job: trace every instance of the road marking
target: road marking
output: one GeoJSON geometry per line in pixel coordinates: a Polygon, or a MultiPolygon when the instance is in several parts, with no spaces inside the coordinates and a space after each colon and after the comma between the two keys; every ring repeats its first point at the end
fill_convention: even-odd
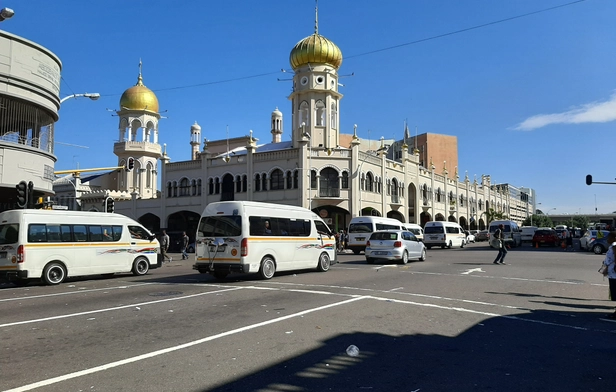
{"type": "Polygon", "coordinates": [[[140,284],[129,285],[125,285],[113,287],[104,288],[96,289],[83,289],[85,290],[78,289],[74,291],[58,293],[40,295],[20,297],[1,299],[0,298],[0,302],[4,302],[20,300],[42,298],[58,296],[77,294],[108,290],[124,289],[136,287],[146,285],[152,285],[158,283],[138,283],[140,284]]]}
{"type": "Polygon", "coordinates": [[[215,294],[230,291],[240,290],[243,287],[234,287],[226,289],[215,291],[201,293],[178,297],[168,298],[140,303],[100,309],[82,312],[49,317],[45,318],[28,320],[21,321],[3,324],[0,324],[0,328],[40,322],[60,319],[92,314],[105,312],[129,308],[154,304],[196,297],[204,295],[215,294]]]}
{"type": "Polygon", "coordinates": [[[366,298],[362,296],[353,298],[331,304],[309,309],[292,314],[235,329],[225,332],[172,347],[155,351],[126,359],[75,372],[26,385],[5,391],[6,392],[23,392],[69,380],[75,378],[136,362],[162,355],[225,337],[289,319],[302,316],[311,313],[346,304],[366,298]]]}
{"type": "Polygon", "coordinates": [[[463,275],[467,275],[472,273],[473,272],[486,272],[481,269],[483,268],[472,268],[474,269],[469,269],[465,272],[460,273],[463,275]]]}

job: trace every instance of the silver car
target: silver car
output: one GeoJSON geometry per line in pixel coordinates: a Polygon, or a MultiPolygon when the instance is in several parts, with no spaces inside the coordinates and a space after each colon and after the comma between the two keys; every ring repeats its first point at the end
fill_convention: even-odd
{"type": "Polygon", "coordinates": [[[423,262],[426,258],[426,247],[415,235],[408,231],[396,230],[387,230],[385,231],[377,231],[372,234],[366,244],[365,255],[367,261],[370,265],[376,260],[393,260],[405,265],[409,259],[417,259],[423,262]]]}

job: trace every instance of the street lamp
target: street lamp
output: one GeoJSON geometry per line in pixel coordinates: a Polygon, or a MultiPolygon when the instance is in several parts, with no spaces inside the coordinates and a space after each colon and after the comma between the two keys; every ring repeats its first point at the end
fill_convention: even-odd
{"type": "Polygon", "coordinates": [[[75,94],[69,95],[65,97],[60,100],[60,103],[62,103],[69,99],[74,98],[82,97],[86,97],[94,101],[99,99],[101,94],[97,93],[84,93],[82,94],[75,94]]]}
{"type": "Polygon", "coordinates": [[[369,156],[376,156],[381,152],[385,152],[389,149],[389,145],[385,145],[375,150],[368,150],[366,151],[366,155],[362,161],[358,169],[358,177],[360,182],[359,201],[359,216],[362,216],[362,201],[361,178],[361,172],[363,165],[369,156]]]}
{"type": "Polygon", "coordinates": [[[312,168],[311,164],[312,148],[312,143],[311,134],[305,131],[305,126],[306,126],[305,122],[301,122],[302,137],[309,139],[309,167],[308,171],[309,193],[309,208],[312,212],[312,191],[311,187],[312,179],[312,168]]]}
{"type": "Polygon", "coordinates": [[[12,9],[8,8],[4,8],[0,10],[0,22],[11,18],[14,16],[14,12],[12,9]]]}

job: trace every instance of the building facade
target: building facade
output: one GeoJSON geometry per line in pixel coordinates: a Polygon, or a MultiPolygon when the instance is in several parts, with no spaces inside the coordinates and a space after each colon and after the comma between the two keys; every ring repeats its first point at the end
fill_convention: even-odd
{"type": "Polygon", "coordinates": [[[457,140],[455,136],[428,134],[410,137],[408,129],[402,130],[400,140],[366,140],[358,137],[356,125],[351,134],[340,129],[340,105],[343,95],[339,92],[338,73],[343,61],[342,52],[333,42],[318,33],[318,23],[314,33],[298,42],[290,52],[290,63],[293,70],[293,87],[288,99],[291,105],[290,141],[282,141],[286,123],[277,107],[270,115],[271,140],[262,143],[252,134],[239,138],[208,141],[198,123],[187,128],[186,140],[191,160],[173,162],[160,142],[158,129],[160,117],[158,99],[144,84],[140,69],[137,84],[123,93],[118,111],[119,131],[114,147],[118,168],[134,159],[133,170],[116,170],[81,181],[77,186],[67,185],[67,178],[59,179],[56,185],[56,201],[60,204],[69,199],[66,192],[74,192],[84,210],[102,210],[107,197],[115,199],[115,210],[136,219],[154,231],[165,228],[169,234],[186,230],[193,236],[201,213],[208,203],[229,200],[249,200],[303,206],[316,212],[335,230],[346,228],[351,218],[360,215],[374,215],[392,217],[404,222],[423,224],[431,220],[454,220],[469,229],[484,229],[488,224],[488,211],[492,208],[505,214],[526,215],[518,209],[527,205],[509,191],[511,187],[492,184],[489,174],[478,179],[460,175],[458,169],[457,140]],[[155,189],[159,176],[162,190],[155,189]]]}

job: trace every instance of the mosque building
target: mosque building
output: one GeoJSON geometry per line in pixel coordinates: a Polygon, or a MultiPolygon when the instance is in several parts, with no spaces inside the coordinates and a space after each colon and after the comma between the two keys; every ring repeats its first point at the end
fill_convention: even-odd
{"type": "Polygon", "coordinates": [[[291,100],[290,141],[283,141],[285,126],[282,113],[276,108],[271,114],[271,141],[262,144],[252,133],[244,137],[211,141],[207,140],[196,122],[187,129],[186,137],[191,151],[191,160],[172,162],[159,138],[159,103],[155,93],[145,86],[140,68],[137,83],[122,94],[117,112],[120,129],[114,147],[118,167],[132,167],[131,171],[122,169],[84,178],[62,177],[54,182],[54,201],[71,209],[103,210],[111,197],[116,212],[132,217],[157,233],[163,228],[172,234],[186,230],[192,237],[204,207],[212,201],[247,200],[301,206],[314,210],[334,231],[346,228],[352,217],[362,215],[388,216],[407,223],[424,223],[431,220],[446,220],[458,222],[467,229],[483,229],[487,226],[489,209],[500,212],[519,222],[534,212],[534,192],[529,189],[519,189],[509,184],[502,185],[492,184],[490,176],[482,175],[479,181],[465,175],[461,179],[457,164],[457,139],[453,136],[426,134],[411,137],[407,128],[399,140],[369,141],[358,137],[356,126],[352,134],[341,133],[340,125],[340,102],[343,96],[339,91],[338,73],[343,61],[342,53],[336,44],[319,33],[317,20],[314,33],[298,42],[290,51],[290,63],[293,70],[291,100]],[[161,189],[157,189],[160,177],[161,189]]]}

